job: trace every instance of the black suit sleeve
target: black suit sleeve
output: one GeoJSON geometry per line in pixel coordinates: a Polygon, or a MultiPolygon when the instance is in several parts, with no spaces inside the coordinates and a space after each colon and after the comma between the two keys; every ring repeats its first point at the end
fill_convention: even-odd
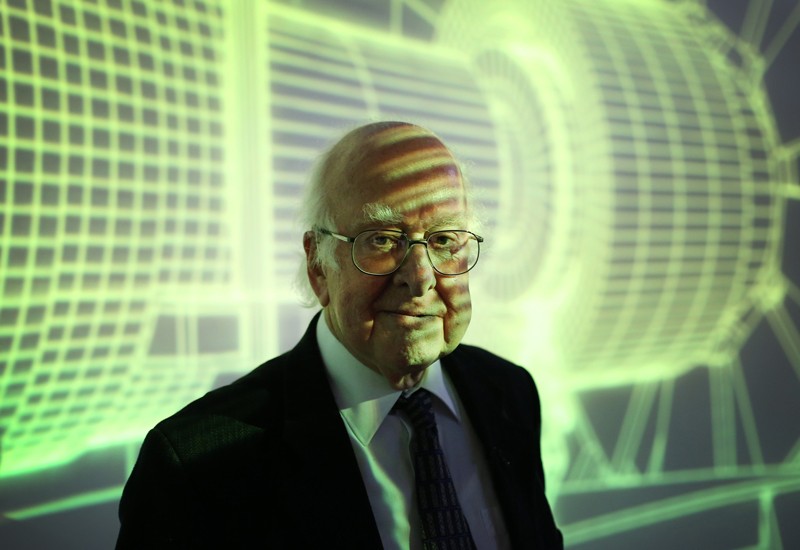
{"type": "Polygon", "coordinates": [[[167,548],[188,548],[190,490],[179,457],[165,435],[157,427],[149,432],[141,448],[139,458],[124,490],[119,509],[121,525],[116,549],[167,548]]]}

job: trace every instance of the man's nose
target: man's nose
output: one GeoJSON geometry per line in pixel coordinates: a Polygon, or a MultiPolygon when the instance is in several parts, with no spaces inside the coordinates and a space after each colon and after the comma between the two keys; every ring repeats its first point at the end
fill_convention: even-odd
{"type": "Polygon", "coordinates": [[[409,243],[409,249],[404,261],[400,268],[395,273],[395,282],[398,284],[408,284],[413,296],[422,296],[429,290],[435,286],[436,282],[435,272],[429,259],[425,241],[413,241],[409,243]]]}

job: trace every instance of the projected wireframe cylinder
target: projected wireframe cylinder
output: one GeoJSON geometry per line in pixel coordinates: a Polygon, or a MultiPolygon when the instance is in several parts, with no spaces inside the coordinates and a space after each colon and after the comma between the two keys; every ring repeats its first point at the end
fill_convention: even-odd
{"type": "Polygon", "coordinates": [[[508,340],[510,346],[547,332],[536,348],[527,348],[533,359],[545,355],[574,375],[572,382],[589,386],[671,376],[694,365],[725,363],[749,335],[742,320],[754,305],[758,289],[776,268],[783,221],[776,162],[771,157],[778,141],[763,91],[743,72],[759,64],[754,56],[736,48],[726,29],[698,4],[636,1],[503,2],[503,8],[467,0],[448,4],[438,39],[466,53],[479,69],[476,78],[487,91],[496,132],[507,151],[501,165],[500,198],[493,216],[499,235],[531,233],[532,246],[520,247],[518,242],[498,243],[503,251],[484,288],[497,299],[523,310],[508,340]]]}
{"type": "Polygon", "coordinates": [[[301,257],[297,210],[311,161],[333,138],[364,119],[399,118],[425,124],[442,136],[465,162],[486,214],[484,256],[470,276],[482,313],[474,319],[470,338],[528,365],[556,366],[574,388],[666,376],[735,351],[747,335],[743,321],[777,260],[782,220],[771,149],[777,141],[763,92],[741,75],[760,60],[735,48],[720,25],[697,4],[598,0],[522,1],[451,0],[430,15],[433,39],[426,42],[350,24],[345,28],[286,5],[268,2],[142,3],[92,3],[57,0],[32,9],[7,5],[0,30],[10,65],[2,71],[2,234],[2,309],[0,313],[2,476],[66,461],[89,449],[130,438],[207,389],[221,370],[255,365],[254,341],[274,340],[279,323],[261,323],[254,312],[296,303],[288,291],[301,257]],[[199,339],[199,326],[218,326],[231,331],[230,348],[199,339]]]}

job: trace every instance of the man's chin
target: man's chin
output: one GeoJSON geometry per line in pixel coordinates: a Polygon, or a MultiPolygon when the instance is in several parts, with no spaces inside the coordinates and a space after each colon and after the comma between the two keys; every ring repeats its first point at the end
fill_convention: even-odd
{"type": "Polygon", "coordinates": [[[441,357],[441,349],[438,347],[428,349],[406,349],[396,354],[394,358],[389,360],[386,365],[397,376],[413,376],[417,375],[421,376],[427,368],[441,357]]]}
{"type": "Polygon", "coordinates": [[[424,369],[421,371],[403,375],[398,374],[396,375],[387,376],[387,380],[394,389],[399,390],[408,390],[418,385],[424,377],[424,369]]]}

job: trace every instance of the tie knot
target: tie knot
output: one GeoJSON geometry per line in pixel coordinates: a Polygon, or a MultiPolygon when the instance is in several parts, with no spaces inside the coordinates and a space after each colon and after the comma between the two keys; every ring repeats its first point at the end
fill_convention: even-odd
{"type": "Polygon", "coordinates": [[[408,396],[401,394],[396,403],[394,408],[403,413],[411,423],[415,430],[426,430],[436,426],[432,406],[432,394],[426,390],[421,388],[408,396]]]}

